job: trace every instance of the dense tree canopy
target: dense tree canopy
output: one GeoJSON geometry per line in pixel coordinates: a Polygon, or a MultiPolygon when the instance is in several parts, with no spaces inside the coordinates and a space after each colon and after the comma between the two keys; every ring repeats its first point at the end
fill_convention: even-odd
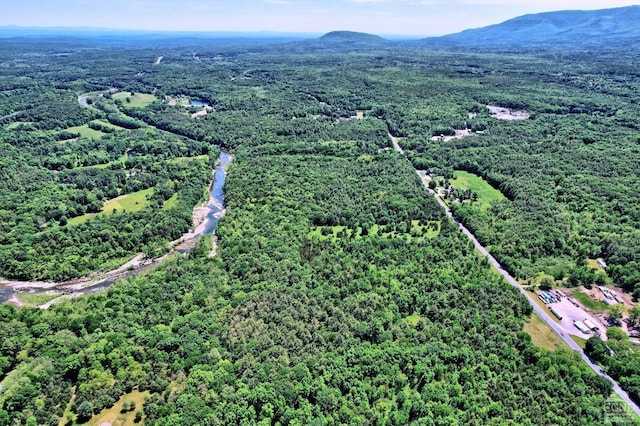
{"type": "MultiPolygon", "coordinates": [[[[583,279],[585,258],[602,255],[610,264],[610,278],[632,291],[638,281],[638,201],[637,76],[632,57],[594,63],[588,54],[559,57],[432,52],[422,50],[310,53],[295,47],[227,50],[199,44],[197,60],[191,47],[164,50],[162,64],[154,65],[157,48],[76,49],[58,45],[67,54],[31,57],[32,43],[13,41],[0,51],[1,61],[33,67],[0,67],[0,276],[30,279],[65,279],[124,262],[138,252],[156,253],[191,226],[191,209],[202,200],[221,146],[234,154],[225,189],[227,212],[217,230],[217,257],[209,258],[211,240],[203,237],[188,256],[176,255],[146,274],[118,282],[107,291],[38,310],[0,305],[0,424],[59,424],[70,402],[69,420],[80,424],[134,390],[150,392],[140,415],[148,425],[209,424],[258,424],[593,425],[607,424],[602,407],[612,388],[570,352],[540,350],[521,329],[532,310],[523,297],[496,274],[445,215],[414,172],[417,167],[448,180],[457,169],[481,175],[507,197],[483,210],[467,202],[454,211],[510,270],[524,278],[543,272],[558,278],[583,279]],[[133,211],[102,211],[114,197],[146,191],[142,207],[133,211]],[[528,110],[529,120],[502,121],[490,116],[485,104],[528,110]],[[387,132],[400,138],[407,157],[394,152],[387,132]],[[189,106],[190,98],[208,102],[207,114],[191,117],[204,107],[189,106]],[[444,141],[464,128],[480,134],[444,141]]],[[[616,364],[624,386],[634,390],[636,376],[616,364]]],[[[590,341],[589,349],[605,360],[601,342],[590,341]]]]}

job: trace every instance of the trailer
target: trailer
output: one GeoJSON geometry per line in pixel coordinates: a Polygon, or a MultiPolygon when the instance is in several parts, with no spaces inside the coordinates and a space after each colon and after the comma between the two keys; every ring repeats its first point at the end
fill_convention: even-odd
{"type": "Polygon", "coordinates": [[[589,319],[584,319],[583,322],[589,329],[595,331],[599,329],[599,327],[589,319]]]}
{"type": "Polygon", "coordinates": [[[579,329],[582,333],[586,334],[590,334],[591,330],[581,321],[574,321],[573,323],[575,327],[579,329]]]}
{"type": "Polygon", "coordinates": [[[562,316],[552,307],[550,308],[549,308],[551,312],[554,316],[560,320],[562,320],[562,316]]]}

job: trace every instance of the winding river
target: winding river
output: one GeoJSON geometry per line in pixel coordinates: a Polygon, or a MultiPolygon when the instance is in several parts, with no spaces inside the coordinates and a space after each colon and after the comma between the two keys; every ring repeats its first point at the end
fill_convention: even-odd
{"type": "MultiPolygon", "coordinates": [[[[64,298],[92,293],[107,288],[120,279],[134,274],[157,264],[166,257],[150,260],[141,263],[132,261],[128,264],[109,272],[103,273],[97,277],[76,279],[57,283],[0,281],[0,303],[8,301],[18,292],[42,293],[47,292],[67,293],[64,298]],[[136,266],[126,266],[131,264],[136,266]]],[[[194,246],[197,239],[202,235],[210,235],[214,233],[219,220],[225,214],[225,209],[223,187],[226,181],[227,167],[233,158],[229,153],[221,151],[219,161],[213,173],[213,179],[209,189],[210,197],[206,207],[196,207],[204,212],[205,218],[196,229],[185,234],[176,244],[172,252],[184,253],[194,246]]],[[[50,302],[40,307],[48,307],[52,303],[50,302]]]]}
{"type": "Polygon", "coordinates": [[[216,168],[210,190],[210,199],[208,205],[208,211],[206,217],[204,234],[212,234],[217,226],[218,221],[225,211],[223,187],[226,180],[227,166],[232,158],[228,152],[221,151],[219,163],[216,168]]]}

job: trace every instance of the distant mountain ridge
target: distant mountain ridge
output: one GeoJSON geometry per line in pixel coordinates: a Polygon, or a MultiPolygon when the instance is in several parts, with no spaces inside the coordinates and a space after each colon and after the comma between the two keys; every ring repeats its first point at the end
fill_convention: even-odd
{"type": "Polygon", "coordinates": [[[581,48],[592,46],[640,49],[640,5],[596,10],[569,10],[523,15],[501,23],[442,36],[410,41],[389,40],[377,35],[352,31],[333,31],[320,36],[316,34],[262,33],[148,31],[144,30],[123,30],[103,28],[71,27],[58,28],[0,27],[0,39],[21,37],[30,38],[42,38],[59,37],[97,40],[102,38],[105,43],[142,43],[152,44],[162,41],[177,45],[181,43],[198,45],[213,42],[220,44],[233,42],[239,45],[255,48],[262,46],[271,51],[282,48],[292,51],[329,52],[396,49],[405,47],[414,48],[419,46],[429,48],[531,48],[535,49],[570,48],[581,48]]]}
{"type": "Polygon", "coordinates": [[[567,45],[573,44],[577,46],[593,44],[602,45],[610,44],[633,43],[637,46],[640,39],[640,5],[616,8],[585,11],[581,10],[572,10],[523,15],[498,24],[476,29],[469,29],[458,33],[437,37],[426,38],[421,41],[422,45],[437,47],[460,46],[491,46],[556,44],[567,45]]]}

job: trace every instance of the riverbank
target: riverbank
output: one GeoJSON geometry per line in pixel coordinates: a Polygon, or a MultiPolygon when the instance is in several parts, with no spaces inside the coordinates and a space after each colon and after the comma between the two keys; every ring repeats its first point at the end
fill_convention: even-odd
{"type": "MultiPolygon", "coordinates": [[[[59,291],[61,295],[38,307],[45,309],[61,300],[84,295],[108,288],[119,280],[146,270],[153,266],[158,265],[169,256],[176,253],[184,254],[194,247],[199,237],[204,234],[208,235],[214,232],[218,222],[225,212],[223,188],[226,178],[227,168],[233,157],[228,153],[221,152],[220,157],[212,173],[213,177],[209,187],[209,198],[206,204],[196,206],[193,211],[193,223],[194,229],[190,230],[177,239],[168,243],[171,249],[166,255],[152,259],[146,259],[144,253],[138,253],[131,259],[119,267],[109,271],[96,273],[86,276],[60,282],[22,281],[0,280],[0,302],[9,302],[19,307],[23,306],[15,294],[20,292],[29,293],[40,293],[46,291],[59,291]]],[[[216,243],[214,239],[212,252],[208,255],[215,256],[216,243]]]]}

